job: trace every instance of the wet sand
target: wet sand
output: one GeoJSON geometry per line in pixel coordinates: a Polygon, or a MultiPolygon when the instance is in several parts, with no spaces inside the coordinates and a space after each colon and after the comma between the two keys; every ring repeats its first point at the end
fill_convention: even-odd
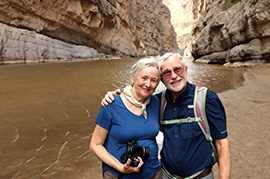
{"type": "MultiPolygon", "coordinates": [[[[241,86],[236,89],[232,89],[218,94],[220,97],[226,109],[228,124],[228,128],[231,152],[232,166],[231,179],[247,178],[268,179],[270,176],[270,127],[269,123],[270,119],[270,65],[267,65],[248,68],[244,74],[245,80],[242,86],[241,86]]],[[[218,178],[217,164],[214,169],[215,173],[215,178],[218,178]]]]}

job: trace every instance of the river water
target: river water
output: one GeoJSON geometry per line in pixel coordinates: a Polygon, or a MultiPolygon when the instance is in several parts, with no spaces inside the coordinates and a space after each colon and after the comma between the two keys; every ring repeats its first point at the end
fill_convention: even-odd
{"type": "MultiPolygon", "coordinates": [[[[94,127],[94,121],[100,107],[100,103],[101,99],[108,90],[113,90],[117,88],[121,88],[130,83],[130,78],[129,69],[137,59],[119,59],[115,60],[102,60],[83,62],[45,64],[25,65],[10,65],[0,66],[0,162],[0,178],[71,178],[90,179],[101,178],[101,163],[89,150],[89,144],[94,127]]],[[[218,93],[241,85],[243,81],[242,69],[236,68],[228,68],[218,65],[201,64],[193,63],[192,60],[187,60],[189,81],[196,84],[205,86],[213,90],[218,93]]]]}

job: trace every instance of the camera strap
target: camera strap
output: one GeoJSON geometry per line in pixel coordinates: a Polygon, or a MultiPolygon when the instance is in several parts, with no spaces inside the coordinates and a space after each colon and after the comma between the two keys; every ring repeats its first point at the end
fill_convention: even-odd
{"type": "Polygon", "coordinates": [[[122,179],[123,177],[123,173],[119,173],[121,174],[119,175],[118,179],[122,179]]]}

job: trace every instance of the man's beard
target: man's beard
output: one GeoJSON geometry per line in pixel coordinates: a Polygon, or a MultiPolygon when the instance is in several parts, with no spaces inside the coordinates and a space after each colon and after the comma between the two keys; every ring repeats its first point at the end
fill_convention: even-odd
{"type": "Polygon", "coordinates": [[[185,86],[186,83],[184,82],[186,81],[185,78],[178,77],[177,79],[171,80],[169,81],[167,87],[170,91],[174,92],[178,92],[182,91],[182,90],[185,86]],[[174,86],[174,84],[171,83],[178,83],[180,84],[176,84],[176,86],[174,86]]]}

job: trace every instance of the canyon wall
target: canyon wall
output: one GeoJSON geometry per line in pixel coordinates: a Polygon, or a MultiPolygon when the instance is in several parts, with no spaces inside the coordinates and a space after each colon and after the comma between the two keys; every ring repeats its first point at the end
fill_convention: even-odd
{"type": "MultiPolygon", "coordinates": [[[[270,4],[268,0],[250,0],[246,1],[234,0],[218,0],[205,5],[204,12],[203,11],[193,25],[192,38],[192,54],[195,60],[208,63],[231,64],[235,62],[256,63],[263,63],[270,62],[270,4]]],[[[195,18],[199,11],[193,10],[195,18]]],[[[194,6],[195,10],[198,6],[194,6]]]]}
{"type": "Polygon", "coordinates": [[[175,51],[178,49],[176,41],[176,34],[170,20],[170,14],[169,10],[162,2],[162,0],[151,0],[147,1],[139,0],[52,0],[1,0],[0,5],[0,63],[27,63],[28,61],[35,62],[44,62],[55,59],[60,60],[88,58],[97,58],[111,56],[119,56],[138,57],[150,55],[156,55],[168,51],[175,51]]]}
{"type": "Polygon", "coordinates": [[[152,0],[146,1],[138,0],[52,0],[0,0],[0,64],[55,61],[94,58],[131,57],[139,57],[151,55],[158,55],[168,51],[177,51],[187,57],[192,57],[197,61],[209,63],[230,64],[236,62],[244,62],[261,63],[270,62],[270,3],[266,0],[251,0],[247,1],[235,0],[181,0],[152,0]]]}

